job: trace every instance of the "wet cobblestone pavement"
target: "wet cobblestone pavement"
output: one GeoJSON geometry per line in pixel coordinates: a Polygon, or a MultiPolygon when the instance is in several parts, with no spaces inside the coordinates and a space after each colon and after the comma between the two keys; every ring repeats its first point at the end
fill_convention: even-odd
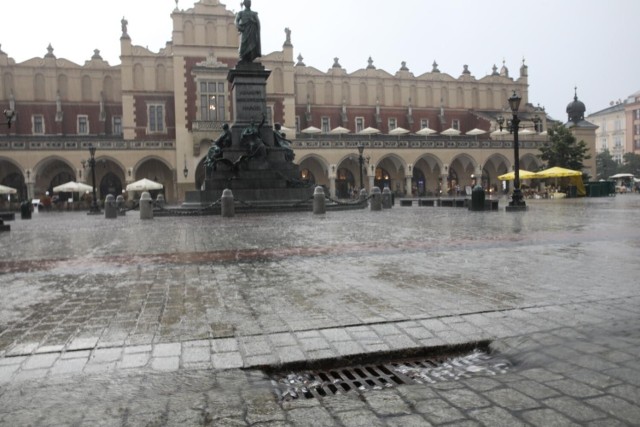
{"type": "Polygon", "coordinates": [[[304,213],[241,215],[225,220],[218,217],[139,219],[136,211],[114,220],[77,213],[38,213],[29,221],[11,221],[11,231],[0,235],[0,425],[112,425],[116,426],[211,425],[471,425],[640,425],[640,263],[639,195],[626,195],[613,198],[530,202],[527,213],[475,212],[455,208],[397,207],[382,212],[358,211],[335,212],[320,216],[304,213]],[[425,385],[405,385],[391,389],[280,403],[261,367],[355,358],[365,355],[386,355],[487,340],[514,364],[505,374],[425,385]]]}

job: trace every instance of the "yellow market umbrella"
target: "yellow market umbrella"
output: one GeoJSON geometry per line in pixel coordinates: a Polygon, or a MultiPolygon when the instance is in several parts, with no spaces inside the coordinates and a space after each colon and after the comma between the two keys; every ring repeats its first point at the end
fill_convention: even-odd
{"type": "Polygon", "coordinates": [[[535,173],[535,178],[558,178],[567,177],[582,176],[582,172],[559,167],[551,167],[553,168],[546,169],[535,173]]]}
{"type": "Polygon", "coordinates": [[[576,191],[577,196],[586,196],[586,190],[582,181],[582,172],[564,168],[558,167],[554,167],[540,171],[535,174],[537,178],[569,178],[570,185],[575,186],[577,190],[576,191]]]}
{"type": "MultiPolygon", "coordinates": [[[[521,180],[537,178],[537,174],[526,170],[520,169],[519,172],[519,177],[521,180]]],[[[513,171],[508,173],[498,176],[498,179],[502,181],[508,181],[515,180],[515,171],[513,171]]]]}

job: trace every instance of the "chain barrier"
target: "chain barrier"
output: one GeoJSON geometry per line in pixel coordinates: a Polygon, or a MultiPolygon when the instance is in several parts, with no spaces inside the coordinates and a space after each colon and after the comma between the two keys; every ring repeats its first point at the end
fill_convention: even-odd
{"type": "MultiPolygon", "coordinates": [[[[172,209],[159,206],[154,201],[154,208],[162,212],[168,213],[172,216],[194,216],[210,214],[213,209],[221,204],[221,197],[219,199],[204,207],[191,209],[172,209]]],[[[366,205],[373,196],[369,195],[364,199],[359,199],[356,201],[345,202],[331,197],[325,197],[325,199],[338,206],[353,206],[366,205]]],[[[312,196],[287,206],[291,208],[296,208],[313,201],[314,197],[312,194],[312,196]]],[[[234,201],[249,208],[257,208],[261,206],[259,205],[239,199],[234,199],[234,201]]],[[[137,200],[131,208],[123,208],[125,212],[136,210],[139,208],[139,203],[137,200]]]]}

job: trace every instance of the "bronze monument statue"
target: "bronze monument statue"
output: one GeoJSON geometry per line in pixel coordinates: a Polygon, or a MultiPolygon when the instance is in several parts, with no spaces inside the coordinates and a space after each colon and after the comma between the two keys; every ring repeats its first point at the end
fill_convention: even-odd
{"type": "Polygon", "coordinates": [[[277,147],[284,148],[286,151],[285,158],[288,162],[292,162],[295,158],[295,154],[291,146],[291,141],[286,138],[286,134],[282,130],[280,123],[274,123],[274,145],[277,147]]]}
{"type": "Polygon", "coordinates": [[[232,146],[232,137],[231,133],[229,129],[229,125],[225,123],[223,126],[223,133],[219,136],[217,140],[213,142],[207,154],[204,164],[208,171],[212,168],[215,172],[216,168],[216,162],[223,158],[223,149],[232,146]]]}
{"type": "Polygon", "coordinates": [[[257,58],[261,57],[260,23],[257,12],[251,11],[251,0],[244,0],[241,4],[245,9],[237,13],[235,21],[236,26],[241,34],[241,40],[239,54],[240,62],[252,62],[257,58]]]}

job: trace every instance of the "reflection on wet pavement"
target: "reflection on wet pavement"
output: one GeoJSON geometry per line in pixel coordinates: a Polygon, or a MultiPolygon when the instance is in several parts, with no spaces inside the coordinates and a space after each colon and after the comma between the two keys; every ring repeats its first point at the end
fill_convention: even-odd
{"type": "MultiPolygon", "coordinates": [[[[368,211],[330,213],[322,217],[308,214],[248,215],[226,220],[219,218],[159,218],[144,222],[132,215],[113,221],[78,213],[38,214],[30,221],[14,221],[11,232],[0,235],[0,404],[0,426],[15,419],[46,425],[45,410],[63,414],[55,405],[67,399],[93,407],[96,413],[71,412],[65,420],[81,420],[86,426],[102,416],[120,425],[168,424],[182,416],[195,425],[203,425],[219,416],[211,409],[226,398],[219,377],[238,385],[228,397],[238,405],[228,419],[240,422],[295,422],[298,409],[275,406],[270,388],[248,391],[249,383],[265,380],[235,369],[456,344],[487,338],[506,344],[515,337],[535,338],[537,343],[556,342],[561,331],[639,319],[640,232],[634,214],[640,210],[640,197],[628,196],[600,200],[532,201],[527,214],[473,213],[461,209],[397,208],[377,213],[368,211]],[[262,418],[250,410],[254,397],[272,417],[262,418]],[[174,398],[154,390],[175,390],[184,384],[185,395],[174,398]],[[47,403],[40,408],[38,423],[27,416],[39,400],[47,403]],[[21,389],[30,399],[23,409],[17,407],[21,389]]],[[[522,369],[549,363],[543,356],[593,369],[598,363],[582,356],[595,353],[618,376],[632,365],[624,356],[638,340],[632,332],[630,339],[617,335],[603,347],[612,353],[605,355],[572,340],[576,352],[568,362],[558,349],[543,348],[515,357],[522,369]]],[[[391,397],[407,404],[413,391],[400,390],[391,397]]],[[[322,404],[334,421],[340,417],[322,404]]],[[[598,336],[585,335],[585,340],[598,342],[598,336]]]]}

